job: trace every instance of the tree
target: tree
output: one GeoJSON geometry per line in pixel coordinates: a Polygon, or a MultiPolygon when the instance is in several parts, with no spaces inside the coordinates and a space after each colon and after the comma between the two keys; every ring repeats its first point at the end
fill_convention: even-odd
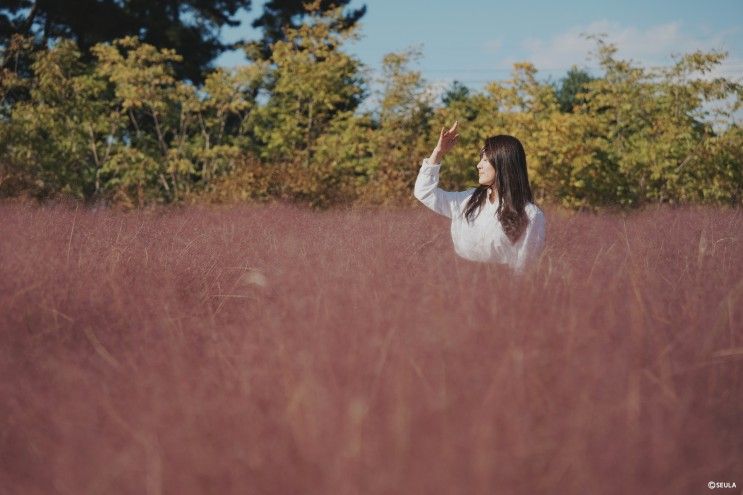
{"type": "MultiPolygon", "coordinates": [[[[306,0],[270,0],[264,4],[263,14],[258,18],[254,20],[252,26],[262,29],[263,33],[261,40],[248,44],[245,49],[251,59],[258,60],[266,60],[271,56],[272,46],[278,41],[286,40],[286,28],[296,29],[308,13],[305,7],[306,0]]],[[[335,31],[341,32],[353,27],[366,12],[366,5],[338,17],[330,28],[335,31]]],[[[317,9],[318,12],[326,12],[338,8],[344,8],[351,0],[321,0],[317,9]]]]}
{"type": "MultiPolygon", "coordinates": [[[[50,40],[61,38],[70,38],[76,41],[84,63],[94,59],[89,49],[97,43],[133,35],[158,48],[168,48],[188,56],[175,65],[177,79],[188,79],[197,84],[202,82],[212,60],[224,51],[234,46],[221,43],[218,38],[221,26],[239,26],[239,21],[233,18],[239,9],[250,9],[251,0],[163,0],[148,2],[136,0],[103,1],[97,0],[77,0],[73,2],[62,0],[0,0],[0,48],[5,52],[12,34],[33,35],[37,48],[45,48],[50,40]]],[[[10,62],[4,56],[3,67],[10,62]]],[[[25,65],[30,68],[30,60],[25,65]]]]}
{"type": "Polygon", "coordinates": [[[414,162],[430,152],[432,138],[431,123],[434,99],[431,89],[422,76],[421,72],[410,67],[421,58],[421,51],[415,47],[402,52],[386,54],[383,59],[382,68],[382,75],[378,83],[381,89],[372,144],[373,159],[371,166],[369,182],[366,188],[365,198],[367,202],[378,204],[394,203],[403,198],[409,202],[414,201],[410,192],[417,171],[414,162]]]}
{"type": "Polygon", "coordinates": [[[319,9],[320,2],[316,1],[308,7],[311,18],[296,28],[287,28],[285,34],[286,40],[278,41],[271,46],[272,55],[270,61],[275,68],[270,75],[274,82],[271,96],[265,107],[261,109],[262,117],[256,131],[265,144],[263,151],[264,158],[272,160],[290,160],[300,156],[303,164],[308,167],[311,162],[316,141],[336,115],[341,112],[353,111],[363,98],[365,90],[360,72],[361,64],[359,60],[343,52],[341,48],[344,41],[356,35],[352,28],[339,33],[335,29],[342,17],[341,8],[324,12],[319,9]]]}
{"type": "Polygon", "coordinates": [[[16,85],[24,86],[30,97],[10,107],[0,105],[0,194],[23,189],[41,198],[60,193],[87,200],[96,200],[102,197],[131,205],[153,201],[164,202],[180,201],[195,191],[208,187],[213,180],[233,168],[234,162],[250,144],[250,123],[255,105],[254,88],[262,83],[266,64],[250,64],[230,70],[218,69],[209,74],[201,90],[174,77],[171,62],[181,59],[173,50],[159,50],[131,36],[92,47],[95,63],[84,64],[73,40],[63,39],[51,49],[38,51],[32,55],[32,78],[18,78],[8,71],[0,81],[0,99],[16,85]]]}
{"type": "Polygon", "coordinates": [[[580,93],[585,92],[588,83],[595,79],[586,72],[573,65],[569,70],[566,76],[560,80],[559,84],[555,86],[556,95],[562,112],[572,112],[575,104],[586,101],[578,96],[580,93]]]}
{"type": "Polygon", "coordinates": [[[451,83],[451,85],[446,91],[442,97],[442,101],[445,106],[449,107],[455,102],[464,100],[469,96],[470,92],[469,88],[467,86],[456,80],[451,83]]]}
{"type": "Polygon", "coordinates": [[[21,188],[39,198],[50,196],[60,192],[79,198],[87,198],[93,195],[97,186],[100,165],[110,157],[111,146],[99,139],[102,134],[114,132],[118,126],[117,119],[109,117],[112,109],[106,100],[106,82],[94,74],[90,67],[80,62],[80,54],[72,41],[63,40],[52,50],[39,51],[33,57],[31,68],[34,77],[30,80],[22,78],[8,78],[4,89],[13,89],[10,84],[23,85],[29,96],[29,101],[23,101],[6,110],[0,130],[0,183],[6,182],[6,190],[21,188]]]}
{"type": "Polygon", "coordinates": [[[557,194],[567,206],[609,205],[636,206],[648,202],[720,202],[740,197],[740,154],[733,151],[741,136],[734,126],[732,115],[740,106],[741,84],[727,79],[705,76],[724,60],[726,53],[714,51],[708,53],[698,52],[684,55],[672,67],[653,71],[616,58],[617,47],[605,42],[601,36],[589,36],[597,41],[597,58],[605,73],[602,77],[586,84],[584,102],[575,106],[566,124],[555,126],[552,137],[563,135],[576,144],[574,151],[584,148],[578,155],[571,152],[572,161],[562,160],[542,169],[546,173],[550,170],[570,171],[557,194]],[[720,110],[722,118],[733,126],[722,135],[717,135],[709,121],[706,106],[714,101],[730,103],[720,110]],[[564,135],[569,128],[571,136],[564,135]]]}

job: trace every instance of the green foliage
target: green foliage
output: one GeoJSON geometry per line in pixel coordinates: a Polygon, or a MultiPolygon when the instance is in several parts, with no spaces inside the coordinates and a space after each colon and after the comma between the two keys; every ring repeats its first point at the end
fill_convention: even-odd
{"type": "Polygon", "coordinates": [[[285,199],[323,208],[340,204],[413,204],[412,187],[421,159],[430,153],[441,127],[460,120],[461,141],[446,158],[441,187],[454,191],[477,185],[475,167],[485,137],[508,133],[519,138],[526,148],[529,175],[537,200],[555,202],[571,208],[635,207],[652,202],[743,205],[743,132],[735,120],[741,109],[742,84],[711,75],[727,54],[696,52],[679,56],[669,68],[650,70],[616,58],[616,48],[596,35],[596,57],[604,74],[594,79],[573,68],[559,85],[539,81],[535,67],[527,62],[516,63],[508,81],[490,83],[480,92],[455,84],[444,94],[444,106],[436,106],[433,91],[413,65],[421,53],[414,49],[385,55],[373,109],[361,110],[369,80],[360,61],[344,51],[344,44],[357,34],[343,26],[341,9],[322,10],[315,1],[300,26],[288,28],[272,46],[270,59],[229,70],[213,70],[199,87],[178,78],[175,69],[182,56],[129,36],[91,48],[96,60],[86,63],[74,42],[63,40],[50,49],[35,52],[29,40],[16,36],[3,56],[8,60],[32,59],[29,75],[12,63],[3,68],[0,80],[0,195],[31,194],[41,198],[62,194],[88,200],[104,199],[134,206],[154,202],[262,200],[285,199]]]}
{"type": "MultiPolygon", "coordinates": [[[[80,62],[80,54],[74,43],[64,40],[54,49],[39,53],[32,66],[35,77],[27,87],[31,101],[21,101],[12,106],[2,124],[3,144],[2,149],[4,176],[12,176],[14,183],[24,185],[29,192],[38,196],[45,196],[54,192],[59,192],[82,198],[92,194],[96,181],[98,170],[94,157],[104,148],[96,134],[107,127],[108,109],[101,97],[106,91],[106,84],[91,69],[80,62]]],[[[18,84],[26,84],[17,79],[18,84]]]]}
{"type": "Polygon", "coordinates": [[[469,88],[460,82],[455,80],[447,90],[442,97],[442,101],[444,105],[448,107],[455,102],[465,100],[469,96],[470,92],[469,88]]]}
{"type": "Polygon", "coordinates": [[[187,78],[197,83],[201,83],[211,61],[230,46],[219,42],[219,29],[224,26],[233,26],[239,23],[234,17],[239,9],[250,9],[252,0],[222,0],[215,2],[205,2],[201,0],[177,0],[144,2],[137,0],[102,1],[98,0],[60,0],[28,1],[5,0],[0,3],[0,49],[12,35],[30,35],[38,49],[45,49],[48,40],[64,37],[74,40],[79,48],[83,62],[91,62],[94,58],[91,48],[99,43],[112,42],[117,39],[129,36],[141,35],[144,42],[159,48],[168,48],[189,56],[179,61],[175,68],[179,79],[187,78]]]}
{"type": "Polygon", "coordinates": [[[705,74],[724,59],[724,54],[713,52],[706,54],[699,52],[683,56],[672,67],[654,73],[615,58],[616,47],[598,39],[598,57],[606,77],[588,83],[585,103],[576,107],[576,113],[584,119],[585,141],[592,143],[595,159],[583,170],[568,196],[587,204],[615,203],[628,206],[653,201],[677,203],[692,200],[707,202],[714,199],[704,192],[719,174],[714,161],[702,163],[698,161],[699,150],[707,148],[715,133],[711,125],[701,120],[707,115],[702,103],[724,98],[740,90],[740,84],[718,79],[706,80],[691,76],[695,73],[705,74]],[[594,182],[586,180],[588,175],[611,187],[598,188],[594,182]]]}
{"type": "MultiPolygon", "coordinates": [[[[351,0],[314,0],[312,8],[308,9],[306,0],[269,0],[263,4],[263,14],[252,22],[252,26],[261,29],[263,34],[260,40],[246,44],[245,50],[251,60],[268,60],[271,56],[273,47],[276,42],[286,40],[287,27],[295,29],[301,25],[296,22],[305,19],[309,12],[326,12],[347,6],[351,0]]],[[[366,12],[366,5],[335,17],[332,27],[334,31],[345,31],[353,27],[366,12]]]]}
{"type": "MultiPolygon", "coordinates": [[[[200,95],[192,85],[175,79],[170,64],[181,57],[170,50],[158,50],[133,38],[125,38],[112,45],[99,45],[93,49],[99,59],[98,69],[115,87],[115,103],[128,118],[129,131],[122,142],[144,153],[157,167],[149,169],[162,189],[159,196],[168,201],[175,201],[183,194],[189,194],[194,185],[201,185],[231,167],[239,152],[239,144],[246,145],[247,122],[252,116],[255,90],[264,76],[265,64],[248,65],[232,71],[218,70],[210,73],[200,95]],[[235,127],[230,133],[226,132],[228,125],[235,127]],[[122,54],[117,48],[125,48],[126,55],[122,54]]],[[[112,178],[123,171],[118,167],[109,167],[104,170],[110,173],[112,178]]],[[[127,187],[135,185],[127,181],[114,181],[127,187]]]]}
{"type": "Polygon", "coordinates": [[[359,73],[360,61],[338,49],[344,41],[356,35],[352,29],[339,33],[332,29],[342,16],[339,8],[326,13],[310,11],[309,20],[296,29],[287,27],[285,41],[277,41],[272,48],[271,62],[273,66],[270,76],[274,82],[272,94],[266,105],[260,109],[255,133],[261,141],[261,157],[271,161],[289,161],[310,166],[317,140],[329,127],[334,117],[341,112],[354,110],[364,95],[363,82],[359,73]]]}
{"type": "Polygon", "coordinates": [[[432,150],[430,124],[433,114],[433,98],[419,71],[410,69],[410,65],[420,58],[420,51],[416,49],[409,49],[403,52],[387,54],[383,59],[382,78],[378,81],[383,89],[379,97],[378,112],[374,115],[375,129],[372,135],[371,146],[372,158],[370,162],[369,181],[364,193],[364,201],[373,204],[387,204],[413,201],[411,192],[420,160],[432,150]]]}
{"type": "Polygon", "coordinates": [[[588,83],[595,79],[586,72],[573,65],[564,78],[560,80],[559,84],[554,85],[557,99],[560,105],[561,112],[572,112],[575,105],[585,102],[585,98],[581,94],[585,92],[588,83]]]}
{"type": "Polygon", "coordinates": [[[97,59],[97,64],[82,64],[74,43],[65,40],[53,48],[36,55],[29,101],[17,102],[0,128],[4,136],[3,161],[4,175],[13,176],[16,183],[30,184],[37,197],[59,193],[90,200],[100,197],[115,198],[129,204],[141,204],[147,201],[175,201],[229,168],[249,140],[247,124],[255,104],[255,90],[264,76],[265,68],[259,64],[243,67],[231,72],[219,70],[210,74],[201,92],[189,84],[175,79],[171,64],[181,58],[171,50],[159,50],[129,36],[110,44],[95,45],[92,50],[97,59]]]}

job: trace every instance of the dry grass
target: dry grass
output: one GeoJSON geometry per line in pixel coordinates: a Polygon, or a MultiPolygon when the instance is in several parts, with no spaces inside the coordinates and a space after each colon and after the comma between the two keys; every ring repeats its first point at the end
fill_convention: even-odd
{"type": "Polygon", "coordinates": [[[687,208],[646,210],[627,217],[570,214],[547,208],[547,248],[537,268],[518,279],[504,268],[467,262],[453,255],[447,220],[423,209],[406,211],[338,210],[319,213],[283,205],[121,213],[56,206],[37,208],[4,204],[0,209],[0,492],[13,494],[210,493],[291,494],[704,493],[710,480],[743,482],[743,439],[740,416],[743,406],[743,212],[732,210],[687,208]]]}

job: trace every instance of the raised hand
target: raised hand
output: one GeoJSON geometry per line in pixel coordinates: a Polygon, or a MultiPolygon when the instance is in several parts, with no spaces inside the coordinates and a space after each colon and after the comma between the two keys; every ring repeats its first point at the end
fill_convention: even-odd
{"type": "Polygon", "coordinates": [[[454,125],[450,129],[442,128],[440,134],[438,142],[429,159],[429,163],[440,163],[440,162],[448,151],[455,145],[459,136],[457,128],[458,128],[458,121],[455,121],[454,125]]]}

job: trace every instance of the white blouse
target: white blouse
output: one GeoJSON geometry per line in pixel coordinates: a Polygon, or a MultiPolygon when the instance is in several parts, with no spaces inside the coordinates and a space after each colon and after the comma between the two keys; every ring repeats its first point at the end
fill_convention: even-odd
{"type": "Polygon", "coordinates": [[[424,159],[415,183],[414,196],[426,206],[437,213],[452,219],[451,232],[455,253],[461,257],[474,261],[506,264],[519,273],[529,264],[536,260],[544,248],[545,242],[545,215],[534,203],[527,203],[525,209],[529,222],[524,232],[514,245],[509,240],[496,216],[497,202],[491,203],[488,197],[470,225],[464,217],[467,201],[476,189],[472,188],[458,192],[445,191],[438,187],[440,164],[429,164],[428,159],[424,159]]]}

